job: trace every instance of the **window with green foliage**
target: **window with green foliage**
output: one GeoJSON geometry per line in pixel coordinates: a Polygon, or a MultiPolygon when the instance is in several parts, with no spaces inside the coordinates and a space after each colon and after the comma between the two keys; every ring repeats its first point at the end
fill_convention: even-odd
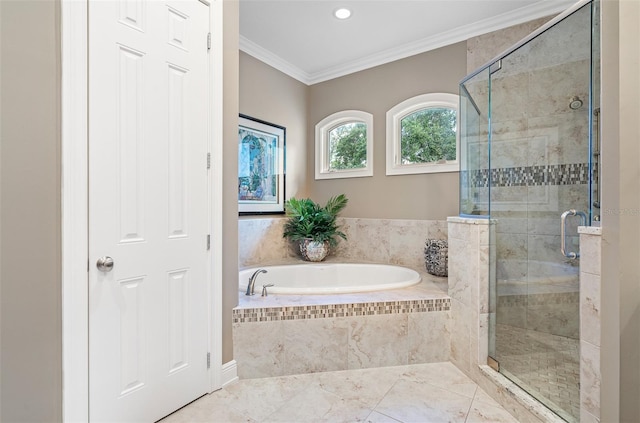
{"type": "Polygon", "coordinates": [[[418,96],[405,101],[392,108],[387,114],[387,175],[458,171],[458,138],[457,129],[458,95],[438,93],[418,96]]]}
{"type": "Polygon", "coordinates": [[[316,125],[316,179],[325,179],[372,176],[373,140],[372,132],[373,118],[371,114],[360,111],[350,110],[331,114],[316,125]]]}
{"type": "Polygon", "coordinates": [[[339,126],[329,131],[329,139],[330,161],[329,168],[336,170],[365,168],[367,164],[367,129],[365,123],[355,122],[351,122],[339,126]]]}

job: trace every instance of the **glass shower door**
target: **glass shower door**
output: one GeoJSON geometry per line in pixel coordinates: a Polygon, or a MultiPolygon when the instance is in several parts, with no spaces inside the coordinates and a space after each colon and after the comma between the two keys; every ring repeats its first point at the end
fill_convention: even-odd
{"type": "Polygon", "coordinates": [[[496,257],[494,305],[496,314],[490,356],[499,363],[500,371],[566,420],[579,421],[579,267],[577,226],[590,224],[590,195],[591,61],[591,6],[587,5],[504,57],[490,68],[489,86],[490,114],[489,136],[490,144],[490,217],[496,221],[495,232],[496,257]]]}

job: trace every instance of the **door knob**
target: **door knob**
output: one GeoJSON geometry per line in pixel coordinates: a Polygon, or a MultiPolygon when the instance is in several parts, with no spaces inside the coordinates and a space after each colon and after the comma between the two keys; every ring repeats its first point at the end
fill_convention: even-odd
{"type": "Polygon", "coordinates": [[[110,272],[113,268],[114,264],[114,260],[111,257],[107,256],[103,256],[98,259],[96,265],[98,269],[99,270],[105,272],[110,272]]]}

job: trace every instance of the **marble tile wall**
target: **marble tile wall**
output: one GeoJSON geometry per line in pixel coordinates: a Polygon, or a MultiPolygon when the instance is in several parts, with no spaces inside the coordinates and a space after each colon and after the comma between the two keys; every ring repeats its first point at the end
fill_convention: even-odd
{"type": "Polygon", "coordinates": [[[234,316],[233,331],[234,357],[238,365],[238,376],[242,379],[278,376],[340,370],[357,369],[448,361],[450,340],[450,311],[444,304],[429,311],[404,312],[391,314],[364,314],[345,317],[321,317],[294,319],[283,318],[275,320],[252,322],[242,322],[234,316]]]}
{"type": "MultiPolygon", "coordinates": [[[[591,55],[590,10],[583,8],[502,59],[501,68],[491,75],[491,169],[480,166],[470,167],[467,181],[475,195],[478,209],[487,210],[489,196],[491,201],[491,218],[497,220],[498,280],[529,279],[525,260],[563,263],[564,259],[559,253],[560,241],[558,230],[560,214],[569,209],[588,210],[589,190],[588,141],[589,137],[589,77],[591,55]],[[585,103],[581,109],[573,110],[568,106],[573,96],[577,96],[585,103]],[[486,187],[491,175],[491,188],[486,187]]],[[[467,43],[467,55],[469,71],[484,64],[543,24],[547,18],[470,39],[467,43]]],[[[481,123],[468,146],[471,155],[478,164],[489,163],[488,120],[479,119],[481,123]]],[[[482,113],[489,113],[489,72],[484,72],[475,77],[467,86],[482,113]]],[[[579,249],[577,231],[579,219],[570,221],[567,240],[570,252],[579,249]]],[[[578,328],[577,320],[571,326],[578,328]]]]}
{"type": "Polygon", "coordinates": [[[495,304],[489,297],[489,287],[490,273],[495,267],[495,259],[491,253],[493,249],[491,232],[495,226],[487,219],[469,219],[450,216],[448,220],[449,230],[449,287],[448,291],[451,301],[452,324],[451,333],[451,361],[466,374],[476,372],[479,364],[486,364],[488,353],[488,323],[496,311],[490,308],[490,303],[495,304]]]}
{"type": "Polygon", "coordinates": [[[601,380],[600,363],[601,331],[601,301],[601,227],[580,227],[580,250],[581,258],[580,281],[580,382],[580,422],[600,422],[600,394],[601,380]]]}
{"type": "Polygon", "coordinates": [[[449,231],[449,294],[451,298],[451,362],[472,379],[521,422],[564,422],[544,406],[534,400],[515,384],[487,366],[487,360],[489,349],[489,321],[495,322],[495,305],[496,298],[492,296],[495,291],[489,287],[495,271],[494,242],[496,225],[493,220],[450,217],[448,221],[449,231]]]}
{"type": "MultiPolygon", "coordinates": [[[[447,239],[447,221],[429,220],[380,219],[338,218],[338,223],[347,236],[347,241],[342,240],[332,255],[348,261],[357,261],[396,264],[416,268],[424,268],[424,246],[426,238],[447,239]]],[[[241,267],[279,262],[298,257],[298,251],[282,236],[285,217],[268,218],[240,219],[238,223],[239,227],[239,262],[241,267]]]]}

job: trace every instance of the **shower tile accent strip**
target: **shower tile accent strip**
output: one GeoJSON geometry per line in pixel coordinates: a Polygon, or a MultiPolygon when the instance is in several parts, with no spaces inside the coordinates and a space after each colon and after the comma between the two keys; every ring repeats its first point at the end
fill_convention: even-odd
{"type": "Polygon", "coordinates": [[[237,308],[233,310],[233,323],[267,322],[289,320],[299,320],[344,317],[415,313],[441,311],[449,311],[451,305],[450,298],[443,298],[439,299],[428,299],[380,302],[356,303],[321,305],[290,306],[262,308],[237,308]]]}
{"type": "Polygon", "coordinates": [[[493,187],[532,186],[588,184],[589,180],[589,163],[578,163],[576,164],[563,164],[544,166],[531,166],[507,168],[470,170],[463,173],[469,173],[470,179],[470,186],[483,188],[489,186],[489,180],[493,187]]]}

